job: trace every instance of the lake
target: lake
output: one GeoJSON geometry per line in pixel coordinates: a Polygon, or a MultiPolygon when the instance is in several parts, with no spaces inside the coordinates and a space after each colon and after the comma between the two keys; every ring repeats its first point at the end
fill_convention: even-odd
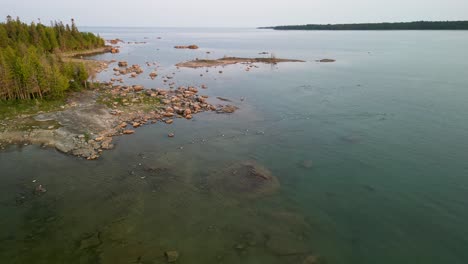
{"type": "MultiPolygon", "coordinates": [[[[0,152],[0,258],[7,263],[167,263],[164,253],[173,249],[179,253],[178,263],[325,263],[329,264],[468,263],[468,80],[468,33],[464,31],[284,31],[246,29],[144,28],[81,28],[99,34],[106,39],[119,38],[127,42],[147,42],[139,44],[121,44],[120,53],[94,56],[101,60],[125,60],[132,64],[141,64],[145,72],[137,78],[125,79],[126,84],[141,84],[148,88],[169,88],[160,76],[171,75],[176,85],[208,85],[199,92],[210,96],[209,101],[216,104],[218,96],[230,99],[240,109],[232,114],[200,113],[191,120],[177,119],[173,125],[154,124],[138,128],[134,135],[117,138],[115,149],[104,153],[98,161],[88,161],[37,146],[11,146],[0,152]],[[248,57],[268,57],[272,54],[278,58],[301,59],[304,63],[259,64],[248,72],[242,63],[221,68],[177,69],[175,63],[196,59],[215,59],[225,56],[248,57]],[[236,173],[247,163],[262,167],[278,180],[278,187],[267,189],[240,186],[236,173]],[[158,77],[152,81],[148,75],[156,66],[146,66],[145,62],[157,62],[158,77]],[[174,45],[199,45],[199,50],[177,50],[174,45]],[[34,195],[34,188],[41,183],[48,191],[42,195],[34,195]],[[324,58],[336,59],[333,63],[316,62],[324,58]],[[168,138],[167,133],[175,133],[175,138],[168,138]]],[[[95,79],[106,81],[113,77],[111,63],[109,71],[100,73],[95,79]]]]}

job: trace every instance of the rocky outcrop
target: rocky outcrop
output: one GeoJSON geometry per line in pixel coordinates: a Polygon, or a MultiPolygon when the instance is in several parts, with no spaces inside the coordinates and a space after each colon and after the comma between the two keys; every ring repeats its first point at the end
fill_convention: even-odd
{"type": "Polygon", "coordinates": [[[200,48],[196,45],[189,45],[187,46],[176,46],[173,48],[180,49],[198,49],[200,48]]]}
{"type": "Polygon", "coordinates": [[[113,45],[117,45],[120,41],[121,42],[123,43],[124,41],[120,39],[117,38],[117,39],[106,40],[111,44],[113,45]]]}
{"type": "Polygon", "coordinates": [[[337,60],[331,59],[321,59],[316,62],[327,63],[334,62],[337,60]]]}

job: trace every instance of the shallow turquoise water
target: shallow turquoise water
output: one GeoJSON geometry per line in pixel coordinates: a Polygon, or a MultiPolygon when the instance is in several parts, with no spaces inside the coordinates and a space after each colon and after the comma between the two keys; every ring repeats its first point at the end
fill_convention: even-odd
{"type": "MultiPolygon", "coordinates": [[[[468,263],[468,170],[467,153],[468,67],[466,45],[468,36],[466,32],[405,31],[391,32],[287,32],[243,29],[166,29],[90,28],[105,38],[118,37],[127,41],[145,41],[149,43],[123,45],[119,55],[99,55],[100,59],[128,60],[130,64],[157,61],[160,76],[174,72],[176,85],[208,84],[208,89],[200,92],[211,96],[212,103],[217,95],[228,98],[241,109],[232,115],[198,114],[191,121],[178,120],[171,126],[157,124],[139,128],[134,136],[118,138],[116,149],[107,152],[97,162],[89,162],[38,147],[11,147],[0,153],[0,242],[0,257],[10,263],[166,263],[162,252],[174,249],[180,252],[179,263],[301,263],[310,255],[319,256],[324,263],[468,263]],[[225,168],[247,160],[253,160],[267,168],[279,179],[281,186],[274,194],[255,196],[230,191],[218,183],[228,175],[225,168]],[[176,69],[173,64],[195,58],[216,58],[224,56],[256,56],[263,51],[269,51],[282,58],[304,59],[307,63],[285,63],[274,66],[264,65],[246,72],[243,65],[227,66],[220,75],[217,69],[176,69]],[[201,50],[174,50],[173,45],[198,44],[201,50]],[[45,195],[35,196],[31,193],[38,182],[48,189],[45,195]],[[322,58],[334,58],[337,62],[328,64],[314,62],[322,58]],[[173,140],[166,137],[168,131],[177,134],[173,140]]],[[[160,77],[151,81],[145,72],[140,78],[125,80],[131,84],[143,84],[147,87],[165,87],[160,77]]],[[[101,80],[109,80],[111,71],[96,76],[101,80]]]]}

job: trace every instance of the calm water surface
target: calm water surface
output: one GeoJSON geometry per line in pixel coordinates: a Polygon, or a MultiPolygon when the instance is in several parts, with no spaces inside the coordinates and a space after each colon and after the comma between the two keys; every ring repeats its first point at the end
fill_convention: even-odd
{"type": "MultiPolygon", "coordinates": [[[[7,263],[164,263],[165,250],[177,250],[180,254],[179,263],[303,263],[308,256],[319,256],[320,262],[329,264],[366,263],[468,263],[468,116],[467,32],[406,31],[392,32],[284,32],[265,30],[237,29],[85,28],[107,39],[117,37],[127,41],[146,41],[146,44],[122,44],[121,53],[100,55],[98,59],[126,60],[130,63],[144,65],[145,73],[135,79],[126,79],[127,84],[142,84],[149,88],[166,87],[160,76],[174,73],[176,85],[208,85],[201,93],[209,95],[213,104],[217,95],[228,98],[241,109],[232,115],[197,114],[192,121],[178,120],[171,126],[159,124],[139,128],[135,135],[116,139],[116,149],[106,152],[99,161],[89,162],[36,146],[19,147],[13,146],[0,152],[0,258],[7,263]],[[253,161],[269,169],[280,181],[280,189],[269,195],[231,192],[222,182],[231,176],[226,169],[246,161],[253,161]],[[273,52],[277,57],[307,60],[308,62],[261,65],[247,73],[243,64],[214,69],[175,69],[175,63],[196,58],[218,58],[225,55],[254,57],[263,51],[273,52]],[[146,62],[157,62],[159,77],[152,81],[147,75],[156,66],[146,67],[146,62]],[[173,45],[199,44],[200,50],[175,50],[173,45]],[[32,191],[40,183],[48,189],[46,194],[36,197],[32,191]],[[337,62],[326,64],[314,61],[323,58],[334,58],[337,62]],[[176,133],[175,139],[166,138],[169,132],[176,133]]],[[[113,76],[111,70],[98,74],[97,79],[106,81],[113,76]]]]}

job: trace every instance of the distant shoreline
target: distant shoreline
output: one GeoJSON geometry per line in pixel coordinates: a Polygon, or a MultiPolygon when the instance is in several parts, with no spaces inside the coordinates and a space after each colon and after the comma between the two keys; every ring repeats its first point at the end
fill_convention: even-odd
{"type": "Polygon", "coordinates": [[[468,21],[413,21],[415,22],[374,23],[367,23],[345,24],[318,24],[296,25],[277,26],[267,27],[259,27],[258,29],[288,30],[468,30],[468,21]]]}

